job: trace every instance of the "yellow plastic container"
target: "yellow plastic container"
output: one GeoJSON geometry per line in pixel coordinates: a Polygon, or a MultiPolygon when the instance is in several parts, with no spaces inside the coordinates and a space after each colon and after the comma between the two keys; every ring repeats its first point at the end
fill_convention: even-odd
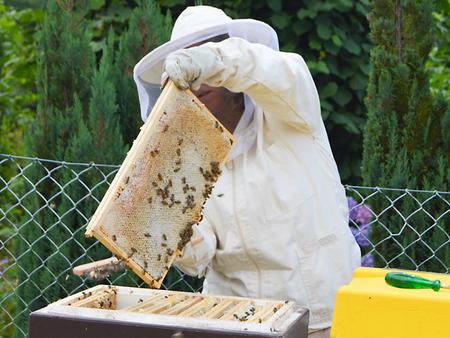
{"type": "Polygon", "coordinates": [[[442,289],[437,292],[430,289],[402,289],[390,286],[384,280],[386,273],[393,271],[400,271],[416,275],[433,280],[438,279],[444,284],[450,284],[450,275],[399,270],[391,270],[371,268],[359,268],[355,271],[352,282],[338,290],[331,331],[331,338],[450,338],[450,289],[442,289]]]}

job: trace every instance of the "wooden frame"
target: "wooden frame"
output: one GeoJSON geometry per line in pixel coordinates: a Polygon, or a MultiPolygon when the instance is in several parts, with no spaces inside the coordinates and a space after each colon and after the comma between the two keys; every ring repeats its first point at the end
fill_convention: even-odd
{"type": "MultiPolygon", "coordinates": [[[[161,95],[105,195],[87,227],[86,236],[94,236],[135,273],[153,288],[159,288],[173,261],[189,238],[189,227],[201,220],[201,207],[211,190],[213,184],[220,173],[218,167],[223,165],[235,141],[233,137],[195,96],[189,90],[181,91],[169,80],[161,95]],[[170,175],[179,175],[180,169],[195,182],[205,179],[204,191],[187,184],[189,192],[183,186],[183,194],[189,194],[182,208],[181,198],[175,200],[175,193],[171,194],[168,201],[168,185],[172,186],[172,179],[164,177],[158,172],[158,178],[150,177],[156,175],[155,169],[157,165],[168,172],[173,160],[168,152],[173,150],[175,135],[178,140],[177,154],[180,158],[175,164],[180,163],[178,167],[170,171],[170,175]],[[143,216],[137,221],[135,215],[151,215],[150,210],[155,214],[159,213],[171,235],[162,234],[163,239],[168,241],[160,244],[163,248],[155,244],[151,248],[146,246],[149,241],[157,243],[150,233],[144,233],[150,239],[141,239],[146,220],[143,216]],[[217,171],[212,179],[210,171],[206,176],[201,166],[198,173],[200,159],[210,163],[212,172],[217,171]],[[152,201],[162,195],[166,195],[161,203],[167,207],[165,211],[159,210],[152,201]],[[154,187],[163,180],[168,183],[164,189],[154,187]],[[152,194],[146,205],[144,198],[138,198],[152,194]],[[182,146],[186,147],[186,155],[180,155],[182,146]],[[124,224],[121,228],[117,225],[122,219],[124,224]],[[141,243],[139,247],[133,245],[137,241],[141,243]],[[179,215],[174,213],[176,208],[180,210],[179,215]],[[198,120],[199,128],[194,125],[198,120]],[[136,223],[130,225],[130,219],[136,223]],[[120,235],[116,231],[124,231],[120,235]]],[[[158,230],[160,237],[162,225],[151,223],[152,229],[158,230]]],[[[180,189],[174,185],[173,190],[178,189],[180,195],[180,189]]]]}

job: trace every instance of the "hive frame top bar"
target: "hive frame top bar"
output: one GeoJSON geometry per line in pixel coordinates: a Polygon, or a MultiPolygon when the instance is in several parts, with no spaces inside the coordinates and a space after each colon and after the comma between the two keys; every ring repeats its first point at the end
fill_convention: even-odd
{"type": "Polygon", "coordinates": [[[54,315],[66,315],[72,317],[91,319],[95,318],[100,319],[129,322],[133,322],[143,324],[156,324],[169,327],[173,326],[204,328],[231,331],[242,331],[266,333],[278,332],[282,332],[301,316],[308,312],[306,309],[297,309],[294,302],[285,303],[286,306],[281,308],[277,313],[273,313],[270,318],[262,323],[254,322],[244,322],[216,319],[175,316],[171,315],[131,312],[125,310],[136,301],[157,295],[177,296],[198,297],[205,299],[220,299],[225,301],[230,300],[242,302],[250,301],[263,306],[279,303],[284,303],[283,301],[222,296],[195,294],[182,292],[115,286],[112,287],[118,297],[117,304],[124,308],[116,310],[111,310],[68,306],[88,293],[91,294],[99,293],[111,290],[111,286],[100,285],[87,290],[73,295],[49,305],[45,308],[35,312],[39,314],[54,315]]]}
{"type": "MultiPolygon", "coordinates": [[[[111,207],[117,198],[118,193],[124,189],[124,182],[132,181],[133,177],[129,175],[136,167],[136,161],[143,158],[143,153],[148,145],[155,130],[161,127],[161,119],[165,113],[165,109],[170,103],[173,97],[182,97],[183,102],[190,105],[193,111],[198,111],[202,117],[208,123],[217,128],[217,132],[211,133],[226,146],[221,148],[221,153],[219,165],[222,166],[227,158],[222,156],[227,146],[228,148],[228,154],[235,142],[233,135],[211,114],[203,103],[189,90],[181,91],[170,80],[165,87],[145,124],[141,127],[141,131],[127,155],[127,156],[102,200],[86,229],[86,236],[94,236],[114,254],[120,259],[148,284],[152,287],[157,288],[161,286],[164,277],[176,256],[181,253],[175,246],[168,252],[165,258],[165,268],[159,276],[154,273],[153,275],[144,269],[129,252],[124,251],[124,247],[117,244],[116,240],[116,236],[105,230],[105,220],[111,212],[111,207]]],[[[193,223],[198,222],[200,218],[200,206],[196,206],[196,213],[193,219],[193,223]]],[[[148,261],[149,268],[156,266],[155,262],[148,261]]],[[[127,239],[128,243],[132,241],[127,239]]],[[[136,250],[131,248],[133,252],[136,250]]]]}

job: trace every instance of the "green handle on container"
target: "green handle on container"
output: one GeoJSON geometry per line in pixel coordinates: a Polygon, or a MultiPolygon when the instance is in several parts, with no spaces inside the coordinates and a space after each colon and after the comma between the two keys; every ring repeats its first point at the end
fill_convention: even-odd
{"type": "Polygon", "coordinates": [[[385,279],[386,283],[392,286],[400,288],[413,289],[431,289],[438,292],[441,288],[441,282],[438,280],[431,280],[421,277],[405,273],[397,272],[390,272],[386,274],[385,279]]]}

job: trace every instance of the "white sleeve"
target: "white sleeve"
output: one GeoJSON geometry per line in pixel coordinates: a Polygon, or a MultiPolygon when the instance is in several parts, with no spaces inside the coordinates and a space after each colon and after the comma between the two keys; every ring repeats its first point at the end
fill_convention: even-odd
{"type": "Polygon", "coordinates": [[[217,242],[216,237],[212,229],[204,219],[199,225],[193,225],[193,234],[190,242],[187,243],[184,248],[181,257],[177,258],[174,263],[180,270],[189,275],[202,277],[205,275],[207,266],[216,253],[216,246],[217,242]]]}
{"type": "Polygon", "coordinates": [[[263,45],[249,42],[240,38],[230,38],[217,43],[206,43],[197,47],[189,48],[186,52],[201,68],[200,80],[211,86],[218,87],[223,86],[234,92],[243,92],[249,95],[256,104],[263,108],[266,113],[270,113],[280,119],[300,129],[311,132],[317,129],[321,123],[320,102],[316,87],[308,68],[302,57],[298,54],[275,51],[263,45]]]}

